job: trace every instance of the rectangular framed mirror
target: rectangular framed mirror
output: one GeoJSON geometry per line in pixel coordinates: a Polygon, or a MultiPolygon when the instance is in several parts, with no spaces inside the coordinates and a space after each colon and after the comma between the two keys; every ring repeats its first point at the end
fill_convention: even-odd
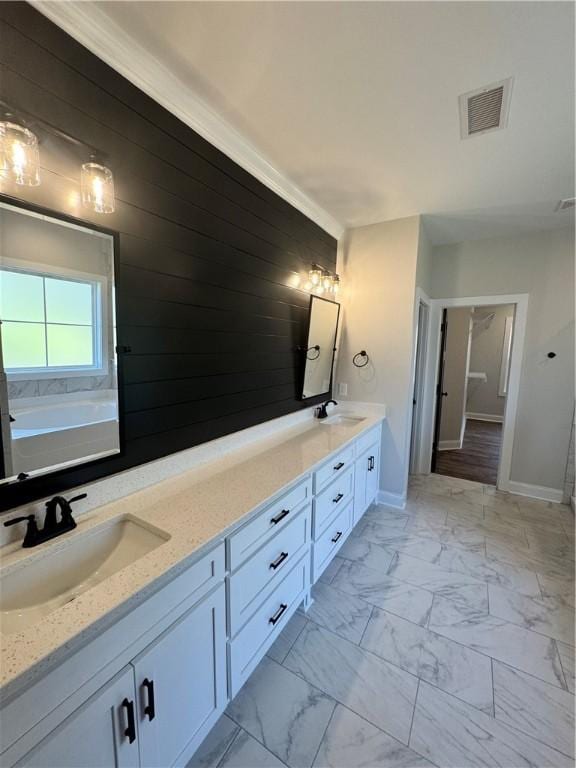
{"type": "Polygon", "coordinates": [[[115,238],[112,233],[47,214],[38,210],[0,201],[0,408],[1,428],[0,483],[11,483],[104,458],[121,452],[120,435],[114,299],[115,238]]]}
{"type": "Polygon", "coordinates": [[[308,334],[307,339],[303,382],[302,399],[331,394],[333,368],[340,308],[339,303],[317,296],[312,295],[310,301],[308,334]]]}

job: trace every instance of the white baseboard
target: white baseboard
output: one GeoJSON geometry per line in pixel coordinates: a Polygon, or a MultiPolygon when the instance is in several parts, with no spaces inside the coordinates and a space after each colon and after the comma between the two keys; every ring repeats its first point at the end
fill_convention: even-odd
{"type": "Polygon", "coordinates": [[[438,446],[438,450],[441,451],[454,450],[458,450],[462,448],[462,440],[446,440],[444,441],[439,441],[438,446]]]}
{"type": "Polygon", "coordinates": [[[406,494],[393,493],[379,490],[377,497],[377,503],[400,509],[404,509],[406,505],[406,494]]]}
{"type": "Polygon", "coordinates": [[[507,489],[510,493],[533,498],[557,503],[561,503],[563,499],[563,491],[560,489],[556,489],[543,486],[539,486],[515,481],[509,481],[507,489]]]}
{"type": "Polygon", "coordinates": [[[504,418],[503,415],[491,414],[480,413],[466,412],[466,418],[469,419],[490,422],[499,423],[503,423],[504,418]]]}

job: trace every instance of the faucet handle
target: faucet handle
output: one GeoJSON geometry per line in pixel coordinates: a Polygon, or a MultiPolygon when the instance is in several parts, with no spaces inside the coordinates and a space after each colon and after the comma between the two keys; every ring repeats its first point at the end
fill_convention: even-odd
{"type": "Polygon", "coordinates": [[[22,547],[27,548],[34,546],[37,542],[38,532],[35,513],[30,515],[17,517],[3,523],[5,527],[11,526],[21,522],[27,521],[28,524],[22,547]]]}

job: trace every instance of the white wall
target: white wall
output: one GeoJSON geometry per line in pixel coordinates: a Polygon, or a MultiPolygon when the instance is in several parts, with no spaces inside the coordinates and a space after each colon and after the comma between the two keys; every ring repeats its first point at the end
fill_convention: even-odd
{"type": "Polygon", "coordinates": [[[381,474],[381,488],[392,502],[402,502],[407,484],[409,439],[411,419],[415,290],[420,220],[417,216],[348,230],[339,246],[339,272],[342,276],[343,326],[335,381],[348,385],[348,398],[357,401],[383,403],[388,409],[383,431],[381,474]],[[352,366],[352,356],[364,348],[368,353],[371,361],[367,367],[359,369],[352,366]]]}
{"type": "Polygon", "coordinates": [[[443,398],[440,425],[440,448],[451,449],[461,448],[465,422],[467,386],[467,373],[470,336],[471,307],[463,308],[448,308],[447,313],[447,330],[443,384],[443,390],[447,392],[447,396],[443,398]]]}
{"type": "Polygon", "coordinates": [[[529,293],[529,301],[524,358],[522,367],[518,409],[510,480],[553,489],[563,489],[574,402],[574,236],[570,227],[511,238],[485,239],[434,248],[434,267],[432,277],[432,294],[436,298],[529,293]],[[554,359],[547,358],[547,352],[557,353],[554,359]]]}
{"type": "Polygon", "coordinates": [[[466,410],[470,413],[496,417],[502,419],[505,407],[506,397],[499,394],[500,376],[506,324],[507,318],[514,316],[514,305],[498,305],[477,308],[473,316],[474,324],[471,340],[470,351],[470,371],[486,373],[486,380],[472,379],[468,380],[468,388],[466,410]]]}

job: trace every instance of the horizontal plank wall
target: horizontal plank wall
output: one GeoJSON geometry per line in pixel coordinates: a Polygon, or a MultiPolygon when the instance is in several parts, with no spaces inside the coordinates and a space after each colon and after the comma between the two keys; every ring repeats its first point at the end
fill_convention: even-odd
{"type": "Polygon", "coordinates": [[[117,283],[118,309],[118,344],[132,348],[120,360],[124,422],[124,453],[102,462],[0,490],[0,505],[2,509],[119,471],[300,409],[301,357],[295,349],[305,341],[309,295],[290,286],[314,261],[333,271],[336,266],[336,240],[161,107],[26,3],[0,3],[0,97],[18,115],[27,116],[41,143],[41,185],[34,188],[3,185],[3,194],[115,230],[119,235],[117,283]],[[79,165],[89,159],[90,146],[114,173],[117,199],[114,215],[87,214],[79,205],[79,165]],[[67,140],[58,131],[73,137],[78,143],[67,140]]]}

